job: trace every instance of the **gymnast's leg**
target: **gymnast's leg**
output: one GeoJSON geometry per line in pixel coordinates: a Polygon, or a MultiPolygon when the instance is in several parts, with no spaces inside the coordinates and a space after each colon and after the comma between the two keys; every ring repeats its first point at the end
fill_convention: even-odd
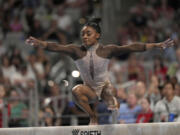
{"type": "Polygon", "coordinates": [[[90,118],[90,123],[88,124],[93,125],[99,124],[98,123],[98,121],[95,109],[93,111],[91,108],[89,104],[90,101],[97,100],[97,97],[94,91],[89,87],[85,85],[78,85],[74,87],[72,91],[74,97],[76,102],[83,110],[89,114],[90,118]]]}

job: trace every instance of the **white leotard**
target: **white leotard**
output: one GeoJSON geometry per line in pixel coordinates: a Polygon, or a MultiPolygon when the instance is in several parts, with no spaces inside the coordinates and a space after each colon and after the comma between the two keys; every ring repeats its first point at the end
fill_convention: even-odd
{"type": "Polygon", "coordinates": [[[94,45],[87,50],[87,55],[82,58],[75,61],[75,63],[79,71],[80,71],[81,77],[84,83],[85,84],[89,86],[95,90],[95,92],[100,99],[101,95],[102,89],[105,84],[106,83],[111,81],[109,81],[108,72],[108,65],[110,60],[105,58],[103,58],[97,55],[96,53],[97,47],[98,49],[99,44],[95,44],[97,45],[94,45]],[[90,55],[92,52],[92,56],[94,65],[94,78],[91,77],[90,72],[90,55]]]}

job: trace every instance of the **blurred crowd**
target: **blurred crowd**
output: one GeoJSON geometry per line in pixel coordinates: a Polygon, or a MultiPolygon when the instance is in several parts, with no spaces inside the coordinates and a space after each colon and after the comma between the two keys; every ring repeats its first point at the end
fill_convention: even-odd
{"type": "MultiPolygon", "coordinates": [[[[75,78],[71,75],[72,71],[76,69],[71,59],[63,55],[45,51],[40,48],[32,48],[24,44],[24,40],[30,35],[43,40],[54,41],[63,44],[74,42],[80,43],[79,33],[86,16],[92,16],[95,11],[94,7],[98,8],[102,8],[102,1],[98,0],[45,0],[0,0],[0,127],[9,126],[7,127],[46,126],[71,125],[76,124],[81,125],[88,124],[89,120],[87,115],[79,108],[75,104],[71,95],[71,88],[78,83],[82,83],[81,78],[75,78]],[[39,110],[34,114],[31,113],[39,110]],[[32,120],[36,121],[33,124],[32,120]]],[[[129,9],[128,17],[126,23],[117,27],[117,45],[125,45],[134,42],[160,42],[168,38],[172,38],[175,42],[175,47],[162,50],[154,50],[142,53],[127,53],[112,59],[109,66],[109,71],[111,80],[117,91],[118,99],[121,105],[115,118],[112,116],[112,112],[107,110],[106,105],[102,102],[97,103],[96,108],[99,118],[99,124],[108,124],[113,123],[114,119],[119,123],[165,122],[180,121],[180,46],[180,25],[179,18],[180,12],[178,0],[139,0],[138,3],[129,9]]]]}
{"type": "Polygon", "coordinates": [[[149,43],[160,42],[168,38],[172,38],[176,45],[172,48],[168,48],[164,50],[156,49],[143,53],[138,53],[134,54],[130,53],[123,54],[117,58],[115,58],[111,61],[110,70],[112,81],[116,87],[118,91],[118,96],[121,104],[118,115],[117,120],[118,123],[130,123],[153,122],[165,122],[180,121],[180,105],[179,107],[180,99],[180,81],[179,77],[180,61],[179,62],[180,56],[179,54],[180,50],[180,41],[179,37],[180,31],[179,32],[180,24],[179,19],[180,11],[179,7],[180,3],[178,0],[140,0],[137,4],[130,8],[128,21],[123,25],[118,28],[117,35],[118,44],[121,45],[129,44],[133,42],[140,42],[149,43]]]}

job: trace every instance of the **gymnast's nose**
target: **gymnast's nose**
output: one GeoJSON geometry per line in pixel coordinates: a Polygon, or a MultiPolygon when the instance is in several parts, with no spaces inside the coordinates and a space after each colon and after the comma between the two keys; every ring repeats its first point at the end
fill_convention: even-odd
{"type": "Polygon", "coordinates": [[[83,40],[87,40],[88,38],[87,34],[84,34],[83,36],[83,40]]]}

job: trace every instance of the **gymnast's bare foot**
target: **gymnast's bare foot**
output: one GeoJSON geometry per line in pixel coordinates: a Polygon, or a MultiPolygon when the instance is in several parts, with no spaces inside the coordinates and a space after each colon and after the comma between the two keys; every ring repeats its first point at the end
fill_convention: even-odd
{"type": "Polygon", "coordinates": [[[89,125],[98,125],[98,120],[96,116],[94,117],[90,117],[90,121],[89,125]]]}
{"type": "Polygon", "coordinates": [[[108,110],[113,110],[111,111],[115,110],[119,110],[120,106],[120,104],[114,96],[113,99],[114,103],[113,104],[108,106],[108,110]]]}

